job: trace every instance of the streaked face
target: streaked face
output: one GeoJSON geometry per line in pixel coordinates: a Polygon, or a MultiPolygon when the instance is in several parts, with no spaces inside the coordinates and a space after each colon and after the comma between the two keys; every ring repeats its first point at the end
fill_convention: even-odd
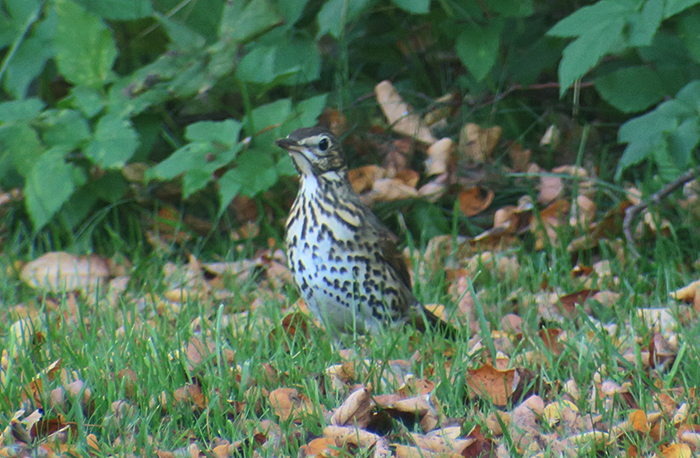
{"type": "Polygon", "coordinates": [[[333,133],[324,128],[313,127],[297,129],[285,138],[277,141],[277,145],[287,150],[291,156],[299,173],[303,175],[312,175],[319,176],[331,171],[337,171],[345,166],[343,155],[340,143],[333,133]]]}

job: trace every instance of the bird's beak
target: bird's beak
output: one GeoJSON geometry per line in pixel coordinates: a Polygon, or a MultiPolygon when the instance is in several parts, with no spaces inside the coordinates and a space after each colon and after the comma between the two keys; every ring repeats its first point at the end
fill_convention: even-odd
{"type": "Polygon", "coordinates": [[[299,145],[298,142],[288,138],[281,138],[283,139],[278,139],[276,142],[277,145],[282,148],[289,151],[295,151],[299,149],[299,145]]]}

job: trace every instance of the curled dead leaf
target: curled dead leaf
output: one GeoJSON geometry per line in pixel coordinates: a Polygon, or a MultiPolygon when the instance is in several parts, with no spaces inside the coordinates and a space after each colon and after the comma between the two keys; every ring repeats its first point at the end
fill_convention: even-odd
{"type": "Polygon", "coordinates": [[[458,197],[459,205],[460,210],[468,217],[476,215],[490,206],[494,197],[494,192],[480,187],[473,187],[469,189],[461,191],[458,197]]]}
{"type": "Polygon", "coordinates": [[[429,128],[425,125],[410,105],[405,102],[391,82],[385,80],[375,86],[375,93],[379,104],[393,130],[398,133],[412,137],[421,142],[428,144],[433,144],[436,140],[429,128]]]}
{"type": "Polygon", "coordinates": [[[476,124],[468,123],[460,130],[459,141],[459,150],[463,156],[473,162],[484,162],[489,159],[499,140],[503,129],[499,126],[495,126],[490,128],[483,128],[476,124]]]}

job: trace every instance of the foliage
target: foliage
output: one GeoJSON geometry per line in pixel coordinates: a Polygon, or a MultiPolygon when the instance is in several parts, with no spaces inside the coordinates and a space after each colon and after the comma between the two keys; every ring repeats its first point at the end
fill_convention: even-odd
{"type": "Polygon", "coordinates": [[[669,2],[658,0],[637,1],[633,0],[618,1],[602,0],[592,5],[584,7],[557,23],[547,34],[552,36],[577,38],[565,48],[559,67],[560,94],[564,94],[571,85],[600,63],[605,56],[615,57],[602,65],[594,72],[594,85],[602,97],[609,103],[625,113],[642,112],[680,90],[676,100],[665,102],[652,112],[626,122],[619,131],[619,141],[628,145],[619,164],[616,176],[619,180],[623,170],[648,158],[656,163],[665,179],[672,179],[692,165],[692,152],[697,144],[700,121],[698,117],[697,82],[691,80],[700,77],[700,28],[700,7],[690,8],[700,3],[696,0],[669,2]]]}
{"type": "MultiPolygon", "coordinates": [[[[312,124],[328,104],[347,111],[368,109],[356,103],[378,82],[389,77],[408,97],[424,94],[432,99],[456,88],[483,102],[506,87],[517,88],[552,79],[559,58],[559,95],[588,73],[600,97],[624,114],[639,113],[677,93],[691,93],[689,82],[700,77],[699,1],[604,0],[576,10],[577,4],[564,2],[554,5],[534,1],[380,0],[275,1],[163,0],[0,0],[0,94],[6,101],[0,104],[0,187],[22,187],[26,209],[36,231],[55,221],[71,232],[82,226],[93,211],[134,199],[134,189],[165,180],[180,179],[184,199],[199,192],[218,193],[220,216],[235,196],[257,196],[294,172],[287,157],[272,141],[299,126],[312,124]],[[137,165],[146,171],[137,183],[125,169],[137,165]],[[568,46],[558,38],[575,38],[568,46]]],[[[618,176],[631,165],[650,158],[662,168],[667,178],[690,164],[697,139],[697,116],[661,106],[650,117],[628,122],[620,132],[619,141],[630,143],[619,166],[618,176]],[[652,143],[643,144],[637,132],[653,119],[661,119],[652,143]]],[[[512,102],[482,103],[486,110],[465,106],[463,117],[504,124],[515,137],[530,130],[534,112],[545,113],[550,103],[527,98],[512,102]],[[522,104],[537,104],[523,111],[522,104]]],[[[372,118],[365,112],[356,115],[352,123],[372,118]]],[[[456,134],[456,129],[448,125],[446,135],[456,134]]],[[[417,97],[413,102],[424,107],[426,102],[417,97]]]]}

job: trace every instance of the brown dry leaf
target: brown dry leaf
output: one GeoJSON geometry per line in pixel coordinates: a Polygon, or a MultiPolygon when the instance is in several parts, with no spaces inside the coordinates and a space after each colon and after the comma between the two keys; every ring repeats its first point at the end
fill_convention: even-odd
{"type": "Polygon", "coordinates": [[[324,428],[323,432],[325,437],[333,441],[336,447],[344,447],[349,444],[357,446],[364,449],[368,448],[374,445],[380,438],[379,436],[368,431],[351,426],[338,426],[332,425],[324,428]]]}
{"type": "Polygon", "coordinates": [[[555,355],[561,355],[564,349],[564,345],[559,339],[560,334],[562,333],[562,329],[551,328],[546,329],[542,329],[538,331],[538,335],[542,341],[544,345],[549,351],[555,355]]]}
{"type": "Polygon", "coordinates": [[[100,285],[106,285],[111,275],[108,260],[97,255],[77,256],[63,252],[50,252],[26,264],[20,272],[21,279],[30,287],[57,293],[75,290],[80,290],[84,296],[89,296],[100,285]]]}
{"type": "Polygon", "coordinates": [[[690,458],[694,456],[692,451],[690,447],[686,444],[682,443],[683,444],[672,444],[668,446],[661,446],[661,456],[665,458],[690,458]]]}
{"type": "Polygon", "coordinates": [[[490,400],[496,405],[502,406],[507,404],[509,398],[513,392],[516,385],[517,372],[515,369],[499,370],[488,364],[487,364],[478,369],[472,370],[468,370],[467,379],[467,383],[471,390],[470,397],[478,396],[490,400]]]}
{"type": "Polygon", "coordinates": [[[478,187],[473,187],[469,189],[461,191],[458,197],[459,205],[460,210],[468,217],[474,216],[481,212],[490,206],[494,197],[494,191],[478,187]]]}
{"type": "Polygon", "coordinates": [[[279,388],[269,393],[269,399],[270,405],[274,413],[279,417],[281,421],[285,421],[291,418],[294,422],[299,422],[302,416],[313,412],[313,407],[309,398],[301,394],[295,388],[279,388]]]}
{"type": "Polygon", "coordinates": [[[456,148],[454,141],[449,138],[444,138],[432,144],[428,149],[425,162],[426,176],[446,174],[452,169],[454,152],[456,148]]]}
{"type": "Polygon", "coordinates": [[[456,317],[460,322],[468,324],[472,328],[476,326],[475,303],[469,285],[468,273],[462,269],[457,276],[455,281],[450,284],[448,291],[454,302],[457,303],[456,317]]]}
{"type": "Polygon", "coordinates": [[[583,195],[578,195],[575,202],[575,207],[569,222],[570,225],[574,227],[582,227],[587,228],[589,224],[595,216],[597,208],[595,203],[590,199],[583,195]]]}
{"type": "Polygon", "coordinates": [[[544,175],[540,177],[539,191],[537,199],[537,202],[543,204],[547,204],[563,197],[564,193],[564,185],[562,177],[548,175],[544,175]]]}
{"type": "Polygon", "coordinates": [[[182,215],[178,210],[171,206],[164,206],[159,210],[157,215],[154,220],[155,226],[154,231],[151,232],[154,238],[151,241],[157,249],[163,241],[168,244],[175,242],[180,244],[188,241],[193,237],[187,232],[179,229],[183,227],[183,219],[182,215]]]}
{"type": "Polygon", "coordinates": [[[370,423],[372,409],[374,408],[374,403],[371,398],[371,390],[365,386],[353,392],[345,401],[341,406],[337,408],[330,420],[331,425],[338,426],[350,426],[355,425],[360,428],[364,428],[370,423]]]}
{"type": "Polygon", "coordinates": [[[459,149],[463,156],[473,162],[484,162],[488,160],[499,141],[502,131],[501,126],[496,126],[489,128],[483,128],[476,124],[468,123],[460,130],[459,141],[459,149]]]}
{"type": "Polygon", "coordinates": [[[200,410],[204,410],[206,406],[206,400],[203,392],[201,386],[194,384],[188,384],[173,391],[173,398],[176,404],[192,404],[200,410]]]}
{"type": "Polygon", "coordinates": [[[348,171],[348,177],[354,190],[357,194],[361,194],[372,189],[375,181],[385,176],[385,171],[382,167],[375,165],[367,165],[362,167],[354,169],[348,171]]]}
{"type": "Polygon", "coordinates": [[[602,220],[590,226],[589,233],[573,240],[567,249],[569,253],[592,248],[598,245],[601,238],[609,239],[617,236],[622,233],[622,225],[624,218],[626,209],[632,205],[631,201],[627,200],[620,203],[618,207],[609,211],[604,215],[602,220]]]}
{"type": "Polygon", "coordinates": [[[391,82],[385,80],[375,86],[375,93],[379,104],[393,130],[400,134],[409,136],[421,142],[428,144],[434,144],[437,140],[430,130],[414,112],[412,107],[404,101],[391,82]]]}
{"type": "Polygon", "coordinates": [[[345,133],[347,129],[347,120],[344,114],[338,110],[330,107],[325,109],[318,119],[320,124],[328,127],[336,136],[341,137],[343,133],[345,133]]]}
{"type": "Polygon", "coordinates": [[[551,124],[547,129],[542,137],[540,141],[540,146],[549,146],[554,149],[557,149],[561,141],[561,132],[555,124],[551,124]]]}
{"type": "Polygon", "coordinates": [[[375,181],[371,192],[367,193],[366,196],[373,201],[377,201],[381,202],[392,201],[414,198],[418,195],[417,190],[413,187],[407,185],[398,179],[388,178],[383,178],[375,181]]]}
{"type": "Polygon", "coordinates": [[[298,457],[335,457],[339,456],[341,452],[336,447],[334,438],[323,437],[314,439],[310,443],[300,446],[298,457]]]}
{"type": "Polygon", "coordinates": [[[546,247],[545,238],[549,239],[550,243],[555,243],[557,239],[557,233],[556,228],[563,224],[566,215],[570,209],[570,203],[566,200],[557,200],[540,212],[541,225],[539,220],[535,219],[529,229],[536,235],[537,239],[535,245],[535,250],[540,250],[546,247]]]}
{"type": "Polygon", "coordinates": [[[424,198],[431,202],[435,202],[447,192],[447,184],[448,174],[444,172],[443,174],[437,175],[434,179],[420,187],[418,190],[418,197],[424,198]]]}
{"type": "Polygon", "coordinates": [[[682,288],[674,292],[669,293],[670,297],[677,300],[689,303],[693,303],[695,300],[695,298],[700,290],[700,280],[693,282],[682,288]]]}
{"type": "Polygon", "coordinates": [[[298,333],[306,339],[310,338],[308,323],[309,318],[308,314],[300,312],[291,312],[284,317],[282,321],[282,328],[290,338],[294,338],[298,333]]]}
{"type": "Polygon", "coordinates": [[[522,145],[516,142],[513,142],[508,149],[508,153],[511,160],[512,167],[515,172],[524,172],[527,168],[531,158],[532,153],[530,149],[523,149],[522,145]]]}
{"type": "Polygon", "coordinates": [[[629,419],[629,423],[633,429],[642,433],[648,433],[650,429],[650,425],[647,419],[647,416],[645,412],[641,410],[635,410],[630,413],[629,419]]]}
{"type": "Polygon", "coordinates": [[[396,173],[393,178],[402,182],[408,186],[414,188],[416,187],[420,179],[420,175],[417,171],[409,169],[405,169],[396,173]]]}
{"type": "Polygon", "coordinates": [[[577,306],[583,305],[589,296],[596,294],[599,291],[595,290],[585,289],[559,297],[558,300],[565,312],[574,317],[577,313],[577,306]]]}

